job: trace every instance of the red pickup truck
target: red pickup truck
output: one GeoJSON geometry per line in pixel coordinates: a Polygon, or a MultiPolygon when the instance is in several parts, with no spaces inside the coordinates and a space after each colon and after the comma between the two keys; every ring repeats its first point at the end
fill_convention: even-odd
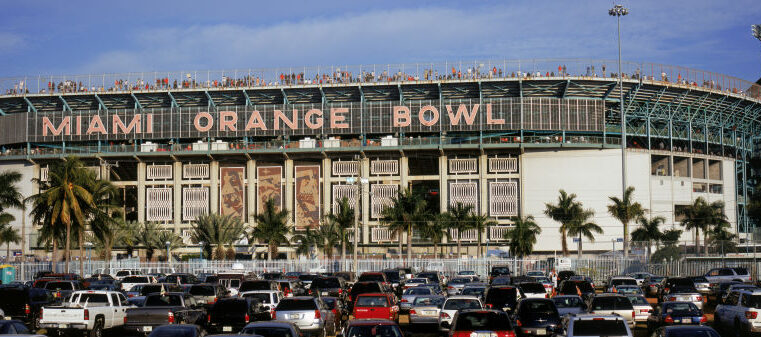
{"type": "Polygon", "coordinates": [[[398,321],[399,307],[394,296],[392,294],[380,293],[366,293],[358,296],[354,304],[353,315],[355,319],[386,319],[394,321],[398,321]]]}

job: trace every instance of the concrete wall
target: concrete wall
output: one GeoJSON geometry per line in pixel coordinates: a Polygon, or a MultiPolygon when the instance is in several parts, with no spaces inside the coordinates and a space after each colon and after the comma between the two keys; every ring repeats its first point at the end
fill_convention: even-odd
{"type": "MultiPolygon", "coordinates": [[[[22,196],[27,197],[37,193],[37,189],[36,184],[33,184],[31,180],[38,177],[39,171],[38,166],[25,162],[17,163],[3,163],[0,167],[0,172],[13,171],[21,173],[22,177],[21,181],[17,186],[22,196]]],[[[24,218],[21,210],[13,209],[9,209],[5,210],[16,218],[11,224],[14,228],[18,229],[20,236],[23,232],[25,236],[24,240],[27,248],[29,245],[29,237],[34,231],[30,225],[30,217],[28,211],[24,218]],[[22,223],[26,223],[26,229],[22,232],[22,223]]],[[[10,244],[11,256],[14,250],[21,250],[21,244],[10,244]]],[[[0,256],[5,256],[7,251],[7,247],[4,243],[0,248],[0,256]]],[[[24,251],[29,254],[28,248],[24,251]]]]}

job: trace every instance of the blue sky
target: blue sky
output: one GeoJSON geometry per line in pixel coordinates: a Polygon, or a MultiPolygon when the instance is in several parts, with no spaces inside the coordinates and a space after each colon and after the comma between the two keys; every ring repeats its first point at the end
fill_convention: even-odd
{"type": "MultiPolygon", "coordinates": [[[[496,59],[557,58],[587,58],[612,59],[616,57],[615,19],[606,15],[613,1],[555,0],[454,2],[450,1],[174,1],[23,1],[5,2],[0,17],[0,77],[46,74],[74,74],[155,71],[263,68],[297,66],[404,63],[496,59]]],[[[723,73],[754,81],[761,76],[761,43],[750,35],[750,24],[761,24],[761,0],[665,0],[629,0],[622,3],[632,12],[623,19],[623,59],[632,61],[671,64],[723,73]]]]}

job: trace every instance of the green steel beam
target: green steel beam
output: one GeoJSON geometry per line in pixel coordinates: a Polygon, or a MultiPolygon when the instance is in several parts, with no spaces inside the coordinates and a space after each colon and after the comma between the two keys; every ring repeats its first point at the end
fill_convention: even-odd
{"type": "Polygon", "coordinates": [[[571,79],[567,80],[560,98],[564,98],[566,97],[571,81],[569,80],[571,79]]]}
{"type": "Polygon", "coordinates": [[[58,97],[62,103],[63,105],[64,111],[68,110],[68,111],[73,113],[72,109],[70,107],[67,102],[62,95],[59,95],[58,97]]]}
{"type": "Polygon", "coordinates": [[[245,99],[246,107],[248,107],[252,106],[252,104],[249,96],[246,90],[242,90],[242,93],[245,99]]]}
{"type": "Polygon", "coordinates": [[[666,91],[667,87],[662,88],[657,95],[657,98],[653,106],[652,110],[653,110],[657,109],[660,103],[660,101],[666,91]]]}
{"type": "Polygon", "coordinates": [[[108,109],[100,97],[96,94],[94,96],[100,105],[100,106],[104,111],[108,112],[108,109]]]}
{"type": "Polygon", "coordinates": [[[27,97],[23,97],[24,101],[27,103],[28,107],[32,112],[37,113],[37,109],[36,108],[32,103],[27,97]]]}
{"type": "Polygon", "coordinates": [[[608,88],[604,94],[602,98],[603,101],[605,101],[613,91],[617,85],[617,82],[614,82],[610,83],[608,88]]]}
{"type": "Polygon", "coordinates": [[[216,110],[216,105],[213,100],[213,99],[210,95],[207,89],[203,91],[208,101],[208,107],[216,110]]]}
{"type": "Polygon", "coordinates": [[[400,83],[396,86],[398,87],[399,97],[400,104],[404,104],[404,94],[400,83]]]}
{"type": "Polygon", "coordinates": [[[360,95],[360,102],[364,104],[365,100],[364,90],[363,89],[361,85],[360,85],[356,88],[358,88],[360,95]]]}
{"type": "Polygon", "coordinates": [[[171,104],[171,108],[179,108],[179,106],[175,98],[170,91],[168,91],[166,92],[170,99],[171,104]]]}
{"type": "Polygon", "coordinates": [[[321,103],[322,105],[326,104],[327,100],[326,96],[322,87],[323,86],[319,86],[318,88],[321,95],[321,103]]]}
{"type": "Polygon", "coordinates": [[[142,105],[138,99],[134,94],[135,93],[130,93],[130,94],[133,99],[135,103],[135,109],[139,109],[141,110],[143,109],[142,105]]]}
{"type": "Polygon", "coordinates": [[[0,116],[6,116],[6,114],[2,109],[1,107],[0,109],[0,116]]]}
{"type": "Polygon", "coordinates": [[[281,88],[281,92],[283,96],[283,104],[285,105],[289,104],[287,96],[285,90],[284,92],[284,88],[281,88]]]}

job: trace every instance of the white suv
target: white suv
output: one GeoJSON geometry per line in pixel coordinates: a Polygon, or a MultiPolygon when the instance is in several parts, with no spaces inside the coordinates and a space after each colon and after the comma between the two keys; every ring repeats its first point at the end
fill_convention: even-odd
{"type": "Polygon", "coordinates": [[[625,319],[617,315],[605,315],[583,314],[581,315],[569,316],[566,329],[566,337],[581,336],[595,336],[618,337],[633,337],[632,333],[625,319]]]}

